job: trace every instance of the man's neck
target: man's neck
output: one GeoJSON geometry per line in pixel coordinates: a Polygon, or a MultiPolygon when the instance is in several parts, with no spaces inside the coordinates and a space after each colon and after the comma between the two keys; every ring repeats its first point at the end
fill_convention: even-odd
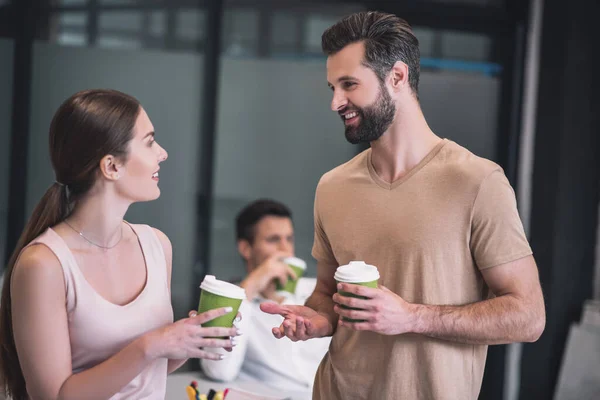
{"type": "Polygon", "coordinates": [[[394,122],[378,140],[371,142],[372,153],[371,162],[378,176],[387,182],[391,183],[401,178],[424,159],[442,140],[431,131],[425,119],[417,102],[412,102],[399,108],[394,122]]]}

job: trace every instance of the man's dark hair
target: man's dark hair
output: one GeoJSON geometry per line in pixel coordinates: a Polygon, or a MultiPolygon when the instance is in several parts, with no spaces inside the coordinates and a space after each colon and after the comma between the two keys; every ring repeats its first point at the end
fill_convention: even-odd
{"type": "Polygon", "coordinates": [[[409,73],[409,84],[414,94],[418,99],[418,88],[420,69],[420,55],[418,39],[414,35],[410,26],[406,21],[392,14],[371,11],[356,13],[348,16],[327,29],[322,36],[322,50],[327,56],[335,54],[351,43],[364,42],[365,48],[365,57],[363,64],[374,71],[382,83],[396,62],[401,61],[408,65],[409,73]]]}
{"type": "Polygon", "coordinates": [[[240,211],[236,217],[236,240],[246,240],[251,243],[253,243],[255,236],[255,225],[263,218],[269,216],[283,217],[292,219],[292,214],[289,208],[279,202],[268,199],[259,199],[247,205],[240,211]]]}

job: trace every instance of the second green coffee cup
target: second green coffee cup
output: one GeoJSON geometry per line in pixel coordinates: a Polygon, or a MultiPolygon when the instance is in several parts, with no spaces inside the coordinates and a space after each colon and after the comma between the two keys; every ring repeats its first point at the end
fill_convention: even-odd
{"type": "Polygon", "coordinates": [[[281,284],[277,279],[276,284],[276,290],[281,291],[285,291],[294,294],[296,289],[297,283],[299,278],[302,277],[306,269],[306,263],[302,260],[298,258],[294,257],[288,257],[282,260],[285,263],[292,269],[293,269],[297,277],[298,278],[294,280],[288,279],[285,286],[281,285],[281,284]]]}

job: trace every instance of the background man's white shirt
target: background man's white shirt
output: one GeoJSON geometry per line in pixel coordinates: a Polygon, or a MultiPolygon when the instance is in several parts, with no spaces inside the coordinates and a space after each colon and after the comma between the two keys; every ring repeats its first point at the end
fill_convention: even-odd
{"type": "MultiPolygon", "coordinates": [[[[209,378],[220,381],[231,381],[236,379],[241,382],[259,382],[266,385],[284,390],[305,391],[311,391],[318,366],[329,348],[330,337],[293,342],[287,338],[277,339],[272,335],[272,328],[280,325],[284,317],[263,313],[258,305],[269,300],[259,297],[251,301],[244,301],[240,307],[243,319],[236,325],[244,332],[239,338],[238,344],[230,354],[221,348],[213,350],[228,357],[219,361],[207,360],[201,360],[201,365],[204,372],[209,378]]],[[[283,305],[303,305],[308,297],[312,294],[316,284],[316,278],[299,278],[295,294],[287,294],[283,305]]]]}

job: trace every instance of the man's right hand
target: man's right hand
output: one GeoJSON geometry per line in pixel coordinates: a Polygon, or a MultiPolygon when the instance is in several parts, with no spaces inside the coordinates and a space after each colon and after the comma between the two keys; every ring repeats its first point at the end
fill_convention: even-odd
{"type": "Polygon", "coordinates": [[[246,290],[247,298],[250,300],[260,293],[272,286],[274,291],[275,280],[279,281],[281,285],[285,285],[288,279],[298,279],[293,269],[281,260],[290,255],[282,252],[277,252],[268,258],[254,269],[240,285],[242,287],[246,290]]]}
{"type": "Polygon", "coordinates": [[[278,327],[274,327],[272,330],[273,335],[279,339],[286,336],[293,341],[305,340],[333,335],[334,328],[331,322],[325,316],[306,306],[293,306],[287,305],[283,306],[275,303],[267,302],[260,305],[260,309],[264,312],[270,314],[277,314],[284,317],[283,323],[278,327]]]}

